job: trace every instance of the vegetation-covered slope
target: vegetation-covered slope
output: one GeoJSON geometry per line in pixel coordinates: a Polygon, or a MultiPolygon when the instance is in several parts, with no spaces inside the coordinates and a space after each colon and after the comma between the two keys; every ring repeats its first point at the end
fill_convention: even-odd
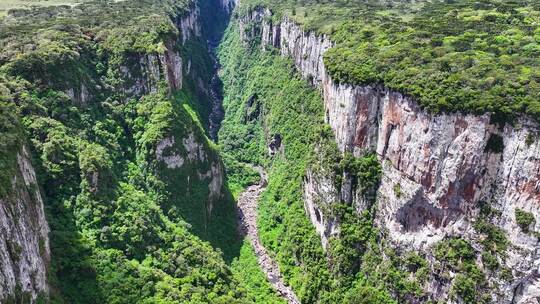
{"type": "Polygon", "coordinates": [[[540,8],[538,1],[521,0],[515,1],[484,0],[418,1],[411,3],[404,1],[278,1],[248,0],[242,2],[244,10],[248,10],[258,5],[268,6],[279,20],[285,14],[308,29],[329,35],[337,45],[326,53],[325,62],[328,71],[335,81],[351,84],[383,84],[390,88],[412,96],[422,105],[435,112],[446,111],[461,111],[478,113],[493,112],[510,117],[517,113],[526,113],[537,119],[540,115],[540,27],[538,23],[540,8]]]}
{"type": "MultiPolygon", "coordinates": [[[[51,233],[51,299],[59,303],[234,303],[247,301],[242,288],[223,259],[222,249],[229,260],[238,253],[233,202],[227,188],[222,186],[221,162],[214,146],[205,135],[209,98],[197,85],[209,83],[212,67],[203,38],[194,37],[195,28],[178,29],[181,19],[195,12],[194,1],[96,1],[70,8],[56,7],[17,12],[0,22],[0,102],[3,115],[2,130],[9,134],[2,136],[2,169],[12,168],[11,146],[26,143],[32,150],[41,188],[44,194],[51,233]],[[182,35],[193,38],[182,45],[182,35]],[[187,60],[193,65],[190,74],[186,65],[187,60]],[[24,132],[13,132],[20,124],[24,132]]],[[[9,179],[2,181],[2,194],[9,190],[9,179]]]]}
{"type": "MultiPolygon", "coordinates": [[[[370,155],[357,159],[349,155],[342,157],[336,147],[330,128],[324,124],[322,99],[319,93],[305,82],[294,70],[293,63],[274,53],[260,51],[259,45],[248,46],[240,40],[237,26],[231,25],[220,48],[220,58],[223,65],[222,75],[225,91],[224,105],[226,114],[220,134],[220,143],[229,158],[227,164],[250,163],[266,166],[269,176],[268,186],[259,203],[258,223],[260,236],[265,246],[275,257],[286,280],[294,289],[302,303],[394,303],[387,290],[397,293],[399,299],[414,296],[419,292],[419,283],[410,279],[411,272],[407,271],[406,263],[398,257],[383,262],[378,231],[373,226],[373,214],[369,212],[359,218],[351,207],[345,204],[337,204],[324,211],[334,214],[342,223],[343,234],[332,239],[328,251],[324,252],[319,238],[305,213],[303,195],[303,185],[307,169],[326,170],[326,174],[337,176],[347,172],[353,175],[357,181],[368,188],[376,186],[380,174],[380,168],[376,158],[370,155]],[[269,153],[267,143],[276,142],[275,138],[280,138],[280,144],[274,147],[273,153],[269,153]]],[[[228,172],[234,182],[250,184],[250,167],[228,165],[228,172]]]]}

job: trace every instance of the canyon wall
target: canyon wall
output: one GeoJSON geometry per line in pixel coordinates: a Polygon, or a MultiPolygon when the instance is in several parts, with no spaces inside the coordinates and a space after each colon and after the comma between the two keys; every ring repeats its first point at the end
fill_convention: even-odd
{"type": "MultiPolygon", "coordinates": [[[[159,82],[164,80],[168,87],[170,93],[184,89],[184,83],[189,76],[198,84],[198,89],[209,95],[208,84],[204,84],[196,68],[192,68],[192,62],[191,55],[197,55],[181,51],[181,47],[191,40],[199,40],[195,43],[205,43],[202,30],[201,11],[196,2],[187,15],[178,17],[173,20],[179,31],[178,37],[164,41],[165,49],[163,53],[142,54],[133,60],[130,60],[136,64],[120,66],[124,83],[123,89],[127,97],[138,97],[156,92],[159,88],[159,82]]],[[[164,165],[159,167],[159,171],[164,177],[174,172],[175,176],[186,178],[185,182],[186,192],[197,183],[207,184],[208,190],[206,212],[210,214],[215,205],[223,196],[224,170],[223,165],[217,153],[209,144],[208,140],[196,125],[192,125],[183,130],[177,130],[172,126],[173,131],[154,146],[155,159],[164,165]]],[[[229,12],[234,6],[233,1],[220,0],[219,4],[225,12],[229,12]]],[[[173,188],[177,188],[181,185],[173,185],[172,181],[164,180],[173,188]]]]}
{"type": "Polygon", "coordinates": [[[49,229],[45,218],[43,201],[37,181],[35,172],[30,160],[30,156],[26,147],[22,146],[17,154],[14,174],[11,178],[11,192],[0,199],[0,303],[26,303],[35,302],[38,297],[45,299],[48,295],[49,291],[47,279],[47,269],[49,265],[50,258],[49,239],[48,235],[49,229]]]}
{"type": "MultiPolygon", "coordinates": [[[[241,37],[246,44],[261,40],[262,49],[277,48],[282,55],[291,57],[298,71],[309,81],[321,89],[324,101],[326,121],[331,127],[340,150],[360,156],[368,152],[376,152],[383,168],[383,174],[376,205],[376,225],[388,233],[390,246],[401,251],[409,250],[423,252],[433,265],[432,247],[435,243],[449,237],[460,237],[470,242],[480,252],[483,236],[472,228],[479,217],[481,203],[486,203],[498,213],[488,221],[503,231],[511,245],[504,258],[498,257],[499,261],[512,272],[512,279],[502,279],[498,273],[488,277],[490,285],[494,286],[493,299],[498,303],[534,303],[540,295],[540,249],[537,233],[540,229],[540,140],[536,139],[540,131],[540,125],[528,117],[520,117],[515,123],[493,124],[490,114],[472,115],[457,113],[433,114],[423,109],[411,98],[380,85],[356,86],[334,82],[324,67],[323,55],[333,45],[329,37],[306,31],[286,17],[276,24],[272,23],[272,14],[268,9],[259,8],[240,18],[239,24],[241,37]],[[536,220],[528,232],[521,228],[516,218],[517,210],[531,213],[536,220]]],[[[359,213],[367,207],[358,191],[345,186],[338,190],[326,173],[308,172],[305,183],[305,205],[307,213],[326,246],[329,237],[340,229],[333,219],[324,216],[324,207],[340,199],[353,204],[359,213]]],[[[433,276],[425,288],[434,299],[448,298],[450,284],[439,283],[433,276]]]]}
{"type": "Polygon", "coordinates": [[[219,0],[220,7],[225,13],[230,14],[235,7],[239,4],[239,0],[219,0]]]}
{"type": "MultiPolygon", "coordinates": [[[[48,270],[50,261],[49,230],[44,211],[44,201],[31,160],[30,149],[22,145],[17,153],[10,187],[6,195],[0,198],[0,303],[33,303],[47,300],[49,293],[48,270]]],[[[139,98],[159,91],[160,81],[166,84],[170,92],[181,90],[184,86],[186,77],[195,77],[194,72],[190,67],[190,57],[180,51],[182,45],[191,39],[202,39],[199,8],[195,5],[186,16],[181,16],[173,20],[179,33],[177,37],[164,41],[165,51],[158,53],[149,53],[126,56],[126,61],[116,68],[121,80],[117,87],[110,87],[99,79],[80,78],[66,89],[62,89],[75,105],[83,108],[98,101],[96,96],[117,94],[124,103],[131,98],[139,98]]],[[[156,160],[158,174],[173,187],[191,187],[196,184],[209,188],[205,193],[208,202],[204,202],[202,213],[210,214],[216,202],[222,198],[224,174],[222,162],[199,126],[192,122],[189,126],[172,127],[170,134],[156,143],[150,150],[151,161],[156,160]],[[188,180],[182,185],[176,184],[183,179],[169,181],[166,178],[171,172],[188,180]]],[[[100,177],[99,172],[92,172],[89,178],[92,191],[97,191],[100,177]]],[[[235,5],[223,0],[227,12],[235,5]]],[[[47,79],[43,82],[55,87],[54,79],[47,79]]],[[[66,87],[65,83],[57,87],[66,87]]]]}
{"type": "MultiPolygon", "coordinates": [[[[199,6],[196,2],[186,15],[173,17],[172,21],[178,30],[178,35],[163,41],[164,48],[163,52],[130,54],[118,68],[117,72],[121,81],[113,91],[122,93],[120,99],[127,100],[133,98],[140,98],[148,94],[157,93],[162,82],[166,84],[170,94],[183,89],[186,78],[190,77],[200,84],[199,89],[206,92],[208,91],[197,73],[196,69],[192,69],[191,54],[181,51],[182,47],[190,40],[200,40],[195,43],[204,43],[201,22],[201,14],[199,6]]],[[[205,138],[197,126],[193,125],[186,130],[173,130],[153,147],[154,158],[164,165],[159,167],[160,173],[166,174],[170,171],[178,171],[183,176],[187,176],[186,185],[199,182],[208,184],[208,213],[213,209],[213,203],[222,198],[222,189],[224,174],[223,166],[216,152],[211,149],[205,138]]],[[[88,90],[71,90],[76,91],[87,92],[71,99],[78,104],[84,104],[92,100],[92,96],[87,94],[88,90]]],[[[225,11],[231,10],[234,5],[233,1],[219,0],[225,11]]],[[[87,86],[82,82],[79,86],[83,88],[87,86]]]]}

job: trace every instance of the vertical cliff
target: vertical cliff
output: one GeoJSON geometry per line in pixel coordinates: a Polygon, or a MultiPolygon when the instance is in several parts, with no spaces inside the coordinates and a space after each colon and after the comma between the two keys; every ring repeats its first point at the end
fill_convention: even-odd
{"type": "MultiPolygon", "coordinates": [[[[243,295],[217,247],[226,252],[236,238],[233,204],[224,181],[224,167],[215,145],[208,137],[208,122],[211,100],[210,85],[214,72],[208,49],[200,6],[204,1],[127,2],[87,3],[75,8],[63,7],[25,11],[26,16],[0,23],[9,43],[3,44],[0,71],[0,107],[9,104],[20,117],[14,118],[19,128],[17,143],[25,142],[25,148],[10,150],[3,142],[16,132],[10,129],[0,143],[0,168],[4,169],[4,152],[18,155],[16,160],[8,154],[10,191],[1,191],[0,210],[0,302],[34,302],[49,299],[72,303],[118,302],[131,303],[143,301],[158,302],[163,298],[175,301],[230,301],[243,295]],[[16,31],[11,28],[43,27],[48,36],[44,38],[34,31],[16,31]],[[43,213],[43,202],[47,205],[51,242],[49,254],[49,229],[43,213]],[[30,158],[39,175],[37,182],[30,158]],[[65,20],[70,26],[57,26],[65,20]]],[[[217,10],[230,11],[233,4],[226,1],[208,1],[217,10]]],[[[2,114],[0,133],[4,131],[2,114]]]]}
{"type": "MultiPolygon", "coordinates": [[[[239,21],[242,38],[248,45],[260,41],[263,48],[276,47],[282,55],[291,57],[297,69],[307,80],[320,88],[323,95],[326,121],[332,128],[339,150],[361,156],[372,151],[376,153],[384,169],[374,208],[376,224],[384,233],[389,246],[401,252],[417,251],[426,256],[431,266],[430,281],[422,287],[434,299],[447,298],[457,273],[443,274],[437,268],[440,263],[433,253],[437,244],[451,238],[463,239],[472,244],[481,270],[487,274],[487,287],[496,303],[526,303],[539,297],[540,279],[538,272],[538,232],[540,228],[540,144],[537,139],[540,129],[538,123],[525,116],[512,123],[497,123],[490,114],[474,115],[455,113],[433,114],[423,109],[411,98],[380,85],[356,86],[335,82],[325,70],[323,54],[333,45],[328,37],[305,31],[286,17],[276,22],[269,10],[260,8],[243,15],[239,21]],[[498,270],[505,269],[504,274],[489,267],[486,252],[493,254],[498,270]],[[524,228],[519,215],[527,214],[537,219],[524,228]],[[500,239],[497,248],[487,248],[494,238],[500,239]]],[[[362,198],[361,191],[351,186],[350,178],[342,175],[339,187],[328,173],[311,171],[307,172],[305,184],[305,210],[321,236],[324,247],[339,228],[339,223],[322,211],[339,200],[352,203],[359,214],[369,207],[362,198]]]]}
{"type": "Polygon", "coordinates": [[[6,174],[13,173],[10,177],[10,187],[0,200],[0,303],[27,303],[34,302],[39,298],[44,299],[48,298],[49,288],[47,279],[50,259],[49,238],[49,228],[45,219],[44,204],[35,172],[30,160],[30,156],[26,147],[22,145],[16,153],[16,160],[13,171],[7,171],[6,174]]]}

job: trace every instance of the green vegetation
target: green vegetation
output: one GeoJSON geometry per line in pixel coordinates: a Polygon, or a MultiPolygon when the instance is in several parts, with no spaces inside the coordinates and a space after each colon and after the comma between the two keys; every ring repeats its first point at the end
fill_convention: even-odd
{"type": "Polygon", "coordinates": [[[489,295],[483,292],[486,287],[486,280],[485,275],[475,263],[476,256],[476,252],[468,242],[462,239],[456,238],[451,238],[442,241],[437,244],[434,249],[434,253],[435,257],[440,264],[441,270],[446,271],[451,270],[457,274],[453,280],[451,294],[460,299],[465,303],[489,303],[490,299],[489,295]]]}
{"type": "MultiPolygon", "coordinates": [[[[366,250],[369,241],[375,236],[377,231],[373,227],[373,216],[371,208],[358,215],[353,206],[340,202],[336,202],[331,205],[327,216],[334,219],[340,223],[340,230],[339,235],[331,238],[327,254],[328,255],[331,272],[334,277],[338,277],[341,279],[336,283],[345,287],[350,279],[351,281],[360,270],[362,256],[366,250]]],[[[354,189],[359,188],[372,206],[375,200],[373,193],[379,183],[382,171],[377,159],[376,155],[368,155],[361,158],[355,158],[352,154],[346,153],[340,163],[339,171],[335,174],[342,177],[343,173],[349,174],[353,181],[354,189]]]]}
{"type": "Polygon", "coordinates": [[[488,202],[480,202],[480,213],[474,225],[474,229],[482,236],[480,242],[483,246],[487,254],[482,256],[487,260],[488,264],[493,265],[490,255],[494,257],[499,254],[504,256],[509,245],[510,244],[504,231],[500,228],[490,222],[493,219],[501,215],[501,212],[491,207],[488,202]]]}
{"type": "MultiPolygon", "coordinates": [[[[206,41],[221,33],[215,28],[204,28],[202,38],[182,43],[177,19],[192,9],[196,0],[86,1],[74,7],[60,6],[57,0],[31,2],[52,7],[13,11],[10,17],[0,19],[0,166],[0,199],[10,194],[17,154],[24,143],[31,154],[45,201],[51,240],[52,259],[50,267],[51,301],[60,303],[284,303],[267,281],[248,242],[237,238],[234,198],[246,187],[260,181],[255,166],[265,167],[269,174],[268,187],[260,201],[258,222],[261,240],[278,262],[286,281],[305,303],[385,303],[422,302],[430,268],[425,256],[389,248],[386,233],[374,227],[376,192],[382,173],[376,154],[357,156],[339,153],[330,129],[325,123],[321,95],[295,72],[292,63],[274,51],[261,52],[257,46],[244,46],[234,25],[229,28],[220,51],[226,115],[219,137],[219,147],[207,138],[211,99],[201,86],[211,83],[213,68],[206,41]],[[332,202],[322,210],[324,216],[339,222],[339,231],[330,237],[326,252],[304,210],[302,185],[308,170],[330,177],[339,191],[348,182],[364,201],[363,211],[343,201],[332,202]],[[159,59],[168,58],[171,51],[180,54],[183,64],[183,89],[175,90],[166,81],[159,59]],[[283,144],[275,155],[269,155],[267,144],[278,135],[283,144]],[[222,173],[222,160],[226,167],[224,186],[212,180],[222,173]]],[[[499,119],[512,117],[515,113],[540,114],[538,61],[540,34],[536,20],[540,16],[538,4],[524,0],[514,2],[460,0],[409,5],[391,1],[339,1],[245,0],[244,11],[262,3],[272,8],[279,19],[284,13],[311,30],[329,34],[337,45],[326,54],[325,62],[334,80],[355,84],[381,84],[410,95],[433,112],[447,111],[496,112],[499,119]]],[[[437,274],[446,278],[453,271],[452,296],[470,304],[487,302],[485,269],[509,278],[511,271],[500,265],[510,244],[503,231],[490,222],[499,213],[484,205],[474,226],[481,239],[483,269],[476,264],[477,252],[464,239],[446,239],[435,247],[437,274]]],[[[516,208],[516,220],[524,232],[528,232],[535,220],[533,215],[516,208]]],[[[485,151],[500,153],[505,148],[502,138],[492,134],[485,151]]],[[[202,18],[207,27],[226,21],[214,11],[202,18]]],[[[28,295],[18,288],[12,302],[27,301],[28,295]]],[[[18,258],[22,248],[8,244],[10,254],[18,258]]],[[[201,0],[202,10],[214,10],[211,0],[201,0]]],[[[8,5],[19,7],[29,1],[9,1],[8,5]]],[[[397,197],[404,195],[398,183],[393,189],[397,197]]],[[[525,139],[526,145],[534,144],[534,134],[525,139]]]]}
{"type": "Polygon", "coordinates": [[[0,85],[0,165],[0,169],[3,173],[0,177],[0,198],[3,198],[11,192],[11,188],[12,178],[15,174],[16,164],[16,155],[20,147],[22,137],[20,123],[18,119],[15,106],[9,102],[9,97],[3,93],[4,91],[1,82],[0,85]]]}
{"type": "MultiPolygon", "coordinates": [[[[53,7],[17,12],[14,16],[0,20],[0,134],[0,167],[3,171],[1,183],[2,196],[8,193],[16,156],[23,142],[31,153],[45,201],[50,233],[52,257],[50,268],[51,301],[57,303],[250,303],[243,284],[227,264],[240,254],[241,243],[237,236],[233,198],[225,186],[212,193],[209,187],[215,174],[207,174],[221,165],[216,147],[205,135],[207,112],[198,110],[207,107],[209,98],[195,89],[199,78],[208,83],[211,63],[206,56],[206,41],[202,39],[176,46],[180,34],[174,23],[176,16],[183,16],[194,2],[190,1],[159,1],[89,2],[73,8],[53,7]],[[185,78],[183,90],[172,92],[162,76],[154,80],[148,76],[150,67],[141,67],[139,60],[162,54],[166,49],[178,52],[185,61],[191,60],[201,68],[192,74],[194,79],[185,78]],[[167,166],[159,155],[178,161],[176,166],[167,166]]],[[[160,68],[156,60],[154,68],[160,68]]]]}
{"type": "Polygon", "coordinates": [[[243,244],[238,258],[233,261],[231,267],[234,274],[238,281],[242,283],[246,288],[246,292],[249,299],[256,303],[280,304],[284,304],[287,302],[278,295],[268,281],[265,275],[260,268],[254,251],[247,239],[243,244]]]}
{"type": "Polygon", "coordinates": [[[536,135],[532,133],[528,133],[525,142],[527,146],[531,146],[536,140],[536,135]]]}
{"type": "Polygon", "coordinates": [[[0,2],[0,17],[6,15],[9,11],[14,10],[13,13],[17,10],[24,9],[30,9],[35,7],[46,6],[74,5],[82,3],[89,0],[77,0],[71,1],[67,0],[4,0],[0,2]]]}
{"type": "Polygon", "coordinates": [[[507,250],[509,242],[503,230],[500,228],[492,224],[488,221],[484,219],[478,219],[474,226],[475,230],[479,233],[485,236],[481,243],[487,251],[489,250],[495,253],[499,252],[503,253],[507,250]]]}
{"type": "Polygon", "coordinates": [[[254,168],[249,165],[245,163],[240,162],[235,159],[227,153],[222,153],[223,160],[226,167],[228,186],[232,193],[235,198],[246,188],[251,185],[258,183],[260,179],[260,175],[254,168]]]}
{"type": "MultiPolygon", "coordinates": [[[[340,222],[340,234],[330,238],[327,252],[323,252],[319,238],[305,214],[302,196],[302,181],[308,169],[334,178],[338,188],[344,178],[348,178],[370,204],[374,204],[374,193],[381,175],[381,168],[375,155],[367,155],[358,158],[350,154],[340,155],[329,127],[324,124],[322,99],[318,92],[306,84],[294,70],[291,62],[272,52],[261,52],[257,46],[245,46],[240,40],[237,28],[233,25],[229,29],[220,50],[220,58],[223,65],[222,76],[224,82],[226,115],[220,134],[220,145],[223,151],[238,164],[249,163],[265,166],[269,174],[268,187],[259,204],[259,233],[264,244],[275,257],[286,280],[304,303],[394,303],[413,298],[419,299],[423,296],[422,285],[427,278],[427,263],[423,257],[410,255],[405,258],[396,252],[385,248],[382,233],[373,227],[373,205],[359,215],[353,207],[343,202],[335,202],[323,209],[323,214],[340,222]],[[283,151],[273,156],[268,155],[266,144],[278,133],[282,139],[283,151]]],[[[235,180],[243,180],[249,184],[244,166],[229,167],[230,175],[240,176],[235,180]]]]}
{"type": "Polygon", "coordinates": [[[530,231],[531,225],[535,224],[535,219],[533,214],[529,212],[527,212],[521,209],[516,209],[515,212],[515,216],[517,224],[519,225],[523,232],[527,233],[530,231]]]}
{"type": "Polygon", "coordinates": [[[540,5],[538,1],[526,0],[511,1],[491,0],[420,1],[416,4],[398,1],[338,1],[249,0],[241,2],[245,11],[261,4],[270,8],[278,19],[283,15],[287,15],[307,29],[329,35],[336,45],[325,54],[325,63],[328,71],[336,81],[353,84],[383,84],[387,87],[412,96],[423,106],[434,112],[449,111],[462,111],[478,113],[493,112],[500,118],[509,119],[519,113],[526,113],[536,119],[540,119],[540,25],[536,22],[540,17],[540,5]]]}
{"type": "MultiPolygon", "coordinates": [[[[323,124],[323,114],[318,93],[309,87],[297,76],[291,78],[291,63],[278,57],[245,50],[241,42],[236,28],[230,27],[220,50],[220,60],[223,66],[222,75],[225,91],[224,107],[226,111],[226,116],[219,134],[221,149],[237,161],[266,166],[269,173],[269,185],[259,204],[259,233],[266,248],[275,255],[286,281],[293,286],[298,296],[307,302],[314,301],[323,288],[327,290],[328,272],[324,255],[320,244],[320,240],[304,212],[302,200],[302,181],[312,150],[313,144],[319,136],[318,128],[323,124]],[[267,156],[266,142],[267,134],[281,134],[285,148],[284,155],[279,154],[273,159],[267,156]],[[251,106],[259,102],[260,111],[266,115],[249,118],[245,116],[246,105],[251,99],[251,106]]],[[[242,174],[237,171],[231,174],[242,174]]]]}
{"type": "Polygon", "coordinates": [[[399,184],[395,184],[393,188],[395,196],[398,198],[402,198],[400,197],[404,194],[403,193],[401,189],[401,185],[399,184]]]}

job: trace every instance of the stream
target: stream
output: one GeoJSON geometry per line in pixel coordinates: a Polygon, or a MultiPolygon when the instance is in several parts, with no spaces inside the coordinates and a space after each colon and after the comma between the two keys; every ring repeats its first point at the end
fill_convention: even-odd
{"type": "MultiPolygon", "coordinates": [[[[270,256],[260,240],[256,223],[257,219],[257,206],[261,193],[266,189],[267,181],[267,175],[262,167],[254,166],[254,169],[258,171],[260,178],[259,184],[248,187],[245,191],[240,194],[237,205],[237,212],[239,224],[239,234],[243,237],[247,237],[253,248],[257,257],[258,263],[268,280],[281,297],[291,304],[300,304],[300,302],[292,289],[285,284],[280,272],[277,264],[270,256]]],[[[212,104],[212,108],[209,117],[209,136],[215,142],[219,142],[218,135],[224,115],[223,103],[223,84],[219,76],[219,72],[221,68],[217,52],[221,38],[219,35],[207,40],[207,45],[210,57],[212,61],[214,74],[209,84],[210,89],[209,94],[212,104]]]]}
{"type": "Polygon", "coordinates": [[[248,238],[254,250],[258,260],[259,265],[269,281],[282,297],[292,304],[300,304],[300,302],[292,289],[285,284],[280,272],[277,264],[270,256],[260,240],[256,223],[257,219],[257,206],[261,193],[266,189],[267,179],[266,172],[260,167],[255,167],[261,177],[259,184],[248,187],[245,191],[240,194],[237,207],[240,234],[248,238]]]}

